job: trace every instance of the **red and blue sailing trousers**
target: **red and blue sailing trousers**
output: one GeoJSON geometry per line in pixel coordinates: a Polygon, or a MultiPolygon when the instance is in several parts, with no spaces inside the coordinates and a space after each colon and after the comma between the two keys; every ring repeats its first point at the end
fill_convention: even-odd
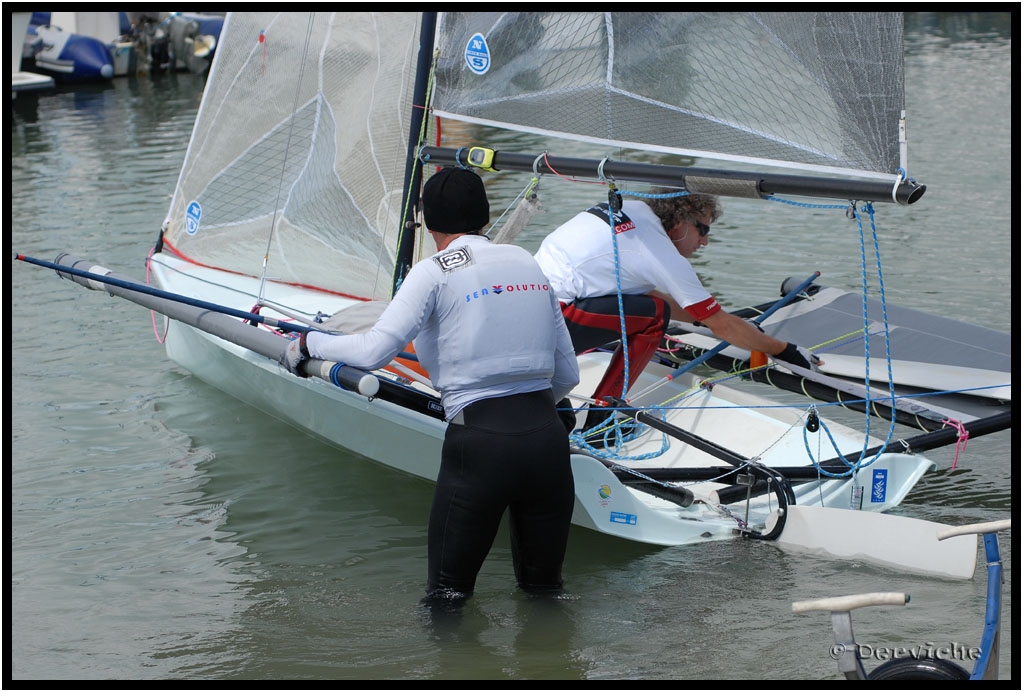
{"type": "MultiPolygon", "coordinates": [[[[576,354],[616,342],[616,348],[606,371],[593,394],[593,398],[600,400],[608,396],[617,398],[623,396],[624,368],[625,364],[621,342],[622,333],[618,297],[613,295],[579,299],[561,307],[576,354]]],[[[671,310],[663,299],[648,295],[623,294],[622,303],[626,333],[629,370],[629,389],[635,382],[655,353],[669,324],[671,310]]]]}

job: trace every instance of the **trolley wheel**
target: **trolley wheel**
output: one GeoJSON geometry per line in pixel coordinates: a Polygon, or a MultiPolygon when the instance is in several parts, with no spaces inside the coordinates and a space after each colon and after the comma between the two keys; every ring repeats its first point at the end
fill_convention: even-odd
{"type": "Polygon", "coordinates": [[[905,657],[888,661],[875,668],[868,676],[868,680],[968,680],[971,676],[964,668],[953,662],[947,660],[927,657],[921,658],[905,657]]]}

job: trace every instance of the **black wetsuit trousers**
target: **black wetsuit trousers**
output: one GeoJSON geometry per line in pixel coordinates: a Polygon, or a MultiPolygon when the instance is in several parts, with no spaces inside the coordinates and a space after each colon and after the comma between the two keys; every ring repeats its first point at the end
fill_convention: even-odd
{"type": "Polygon", "coordinates": [[[444,440],[441,465],[430,514],[428,534],[428,596],[441,590],[472,594],[479,571],[495,539],[504,511],[508,510],[514,568],[518,586],[528,590],[559,589],[562,584],[561,572],[574,504],[574,489],[566,431],[557,414],[551,390],[540,391],[477,401],[463,410],[464,424],[449,423],[444,440]]]}

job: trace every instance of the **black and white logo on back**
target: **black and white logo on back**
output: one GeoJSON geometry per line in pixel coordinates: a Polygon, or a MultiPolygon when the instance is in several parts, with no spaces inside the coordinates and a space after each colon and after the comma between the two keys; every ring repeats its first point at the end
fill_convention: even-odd
{"type": "Polygon", "coordinates": [[[460,267],[470,264],[473,260],[468,248],[462,247],[441,253],[434,257],[434,260],[443,271],[448,272],[452,271],[460,267]]]}

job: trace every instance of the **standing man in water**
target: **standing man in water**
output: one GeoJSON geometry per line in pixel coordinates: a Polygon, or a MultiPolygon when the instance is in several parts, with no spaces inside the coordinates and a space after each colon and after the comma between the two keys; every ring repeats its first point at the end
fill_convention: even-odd
{"type": "Polygon", "coordinates": [[[479,570],[490,549],[504,513],[508,508],[514,569],[518,585],[528,591],[556,591],[562,588],[562,569],[575,497],[567,433],[555,407],[580,382],[577,361],[560,307],[542,271],[529,252],[517,246],[491,243],[481,232],[489,221],[489,204],[482,180],[472,171],[452,166],[439,171],[422,187],[423,220],[439,251],[414,266],[375,325],[363,334],[342,335],[308,332],[290,344],[281,359],[291,372],[304,376],[301,363],[310,357],[372,370],[388,364],[412,339],[417,355],[440,394],[448,423],[428,528],[427,603],[460,603],[472,595],[479,570]]]}

